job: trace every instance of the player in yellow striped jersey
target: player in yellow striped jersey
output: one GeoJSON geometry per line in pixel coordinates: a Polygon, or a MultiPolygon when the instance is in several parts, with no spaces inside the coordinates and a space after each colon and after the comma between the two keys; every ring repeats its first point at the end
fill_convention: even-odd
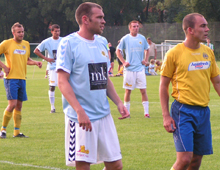
{"type": "Polygon", "coordinates": [[[6,129],[9,122],[12,116],[14,120],[14,133],[13,137],[28,137],[21,133],[20,134],[21,118],[21,114],[22,102],[27,100],[26,89],[26,80],[27,65],[36,65],[40,68],[42,67],[42,63],[37,61],[32,60],[30,57],[30,47],[29,42],[23,40],[24,34],[24,26],[19,23],[15,23],[11,29],[13,36],[13,38],[3,41],[0,45],[0,54],[5,54],[5,64],[0,61],[0,65],[4,70],[5,73],[4,78],[4,82],[8,103],[8,105],[4,112],[2,126],[0,134],[0,138],[6,138],[6,129]]]}
{"type": "Polygon", "coordinates": [[[184,170],[188,169],[193,170],[198,170],[201,164],[203,155],[208,155],[213,153],[212,146],[212,138],[210,120],[210,110],[208,106],[210,89],[210,79],[216,91],[220,96],[220,82],[219,69],[216,64],[214,53],[210,48],[200,43],[205,42],[209,31],[207,20],[201,14],[195,13],[191,13],[184,17],[182,26],[185,33],[186,38],[184,42],[177,45],[167,52],[162,67],[160,85],[160,97],[162,109],[164,127],[166,131],[173,134],[174,141],[177,155],[176,161],[173,165],[172,170],[184,170]],[[172,81],[172,96],[174,100],[169,114],[169,85],[172,81]]]}

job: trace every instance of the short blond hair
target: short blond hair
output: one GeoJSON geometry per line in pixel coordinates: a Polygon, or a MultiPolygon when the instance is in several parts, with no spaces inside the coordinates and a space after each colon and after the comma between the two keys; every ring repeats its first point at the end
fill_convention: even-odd
{"type": "Polygon", "coordinates": [[[15,22],[11,28],[11,31],[14,32],[15,27],[21,28],[22,26],[24,29],[23,25],[18,22],[16,22],[16,24],[15,22]]]}
{"type": "Polygon", "coordinates": [[[139,25],[139,21],[135,20],[131,20],[133,21],[129,22],[128,27],[129,29],[131,25],[133,23],[138,23],[139,25]]]}

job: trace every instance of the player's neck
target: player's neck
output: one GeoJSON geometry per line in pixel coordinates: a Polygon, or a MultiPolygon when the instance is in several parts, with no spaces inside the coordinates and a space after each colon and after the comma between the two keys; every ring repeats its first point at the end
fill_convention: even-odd
{"type": "Polygon", "coordinates": [[[186,47],[193,49],[198,49],[200,46],[200,42],[198,41],[187,38],[186,38],[184,42],[183,42],[186,47]]]}
{"type": "Polygon", "coordinates": [[[89,31],[85,31],[82,29],[80,29],[77,33],[82,37],[88,40],[94,40],[94,34],[90,33],[89,31]]]}
{"type": "Polygon", "coordinates": [[[136,37],[137,35],[138,34],[131,33],[129,34],[133,37],[136,37]]]}
{"type": "Polygon", "coordinates": [[[58,37],[51,37],[55,40],[58,40],[60,38],[58,37]]]}
{"type": "Polygon", "coordinates": [[[19,44],[20,42],[21,44],[22,40],[18,40],[14,38],[13,39],[14,41],[19,44]]]}

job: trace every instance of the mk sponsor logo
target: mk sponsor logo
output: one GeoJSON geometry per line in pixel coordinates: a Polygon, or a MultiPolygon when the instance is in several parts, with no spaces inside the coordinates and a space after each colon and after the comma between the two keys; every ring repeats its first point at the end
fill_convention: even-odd
{"type": "Polygon", "coordinates": [[[189,64],[188,71],[198,70],[207,69],[210,67],[210,61],[201,61],[197,62],[193,62],[189,64]]]}
{"type": "Polygon", "coordinates": [[[92,63],[88,64],[89,73],[90,83],[90,90],[106,89],[107,87],[107,64],[106,62],[104,63],[92,63]]]}

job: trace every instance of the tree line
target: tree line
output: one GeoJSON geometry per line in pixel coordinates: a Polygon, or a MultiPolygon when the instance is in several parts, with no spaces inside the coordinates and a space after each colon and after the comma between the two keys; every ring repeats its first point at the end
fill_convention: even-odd
{"type": "MultiPolygon", "coordinates": [[[[59,24],[61,27],[61,36],[64,36],[70,33],[78,30],[78,26],[75,20],[75,11],[79,4],[87,1],[85,0],[0,0],[0,41],[12,37],[11,31],[11,27],[15,22],[19,22],[25,26],[25,40],[32,42],[39,42],[51,35],[49,29],[51,24],[59,24]]],[[[215,22],[216,21],[220,21],[220,0],[128,0],[124,1],[116,0],[92,0],[89,2],[94,2],[101,5],[105,14],[106,26],[122,26],[127,25],[130,21],[134,19],[139,21],[143,24],[150,23],[170,23],[181,22],[185,15],[192,12],[197,12],[202,14],[206,17],[207,21],[215,22]]]]}

